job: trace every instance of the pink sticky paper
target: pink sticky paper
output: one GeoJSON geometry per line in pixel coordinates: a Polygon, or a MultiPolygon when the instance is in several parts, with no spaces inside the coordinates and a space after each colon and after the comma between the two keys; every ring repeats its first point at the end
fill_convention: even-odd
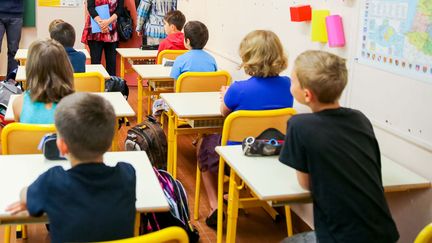
{"type": "Polygon", "coordinates": [[[328,38],[328,42],[330,47],[341,47],[345,46],[345,39],[343,25],[341,16],[337,15],[333,15],[326,17],[326,23],[328,38]]]}

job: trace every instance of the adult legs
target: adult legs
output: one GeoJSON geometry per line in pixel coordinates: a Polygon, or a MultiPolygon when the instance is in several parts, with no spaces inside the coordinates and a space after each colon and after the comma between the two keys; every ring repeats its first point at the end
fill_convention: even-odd
{"type": "Polygon", "coordinates": [[[108,73],[112,76],[116,76],[116,49],[118,45],[118,42],[104,42],[104,48],[106,64],[106,68],[108,73]]]}
{"type": "Polygon", "coordinates": [[[103,47],[103,42],[99,41],[88,40],[88,44],[90,52],[91,60],[91,64],[100,64],[101,62],[102,53],[103,47]]]}
{"type": "Polygon", "coordinates": [[[15,59],[15,55],[19,47],[19,43],[21,38],[21,31],[23,22],[23,18],[0,18],[0,46],[1,46],[4,34],[6,33],[7,39],[7,46],[8,50],[7,54],[8,58],[7,73],[8,75],[12,70],[17,69],[18,63],[15,59]]]}

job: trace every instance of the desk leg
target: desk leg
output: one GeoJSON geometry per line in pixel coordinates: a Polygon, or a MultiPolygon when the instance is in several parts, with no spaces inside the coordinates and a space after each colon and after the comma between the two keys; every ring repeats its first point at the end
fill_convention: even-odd
{"type": "Polygon", "coordinates": [[[11,231],[11,227],[10,225],[6,225],[4,231],[4,243],[10,243],[11,231]]]}
{"type": "Polygon", "coordinates": [[[148,93],[147,100],[147,115],[150,115],[151,114],[152,106],[152,96],[153,94],[152,89],[150,85],[150,81],[148,79],[147,82],[148,87],[147,88],[148,90],[147,95],[148,93]]]}
{"type": "Polygon", "coordinates": [[[167,171],[172,174],[173,172],[173,163],[172,165],[173,159],[172,161],[173,156],[174,136],[174,118],[173,111],[170,109],[168,113],[168,130],[167,147],[168,145],[167,152],[167,171]]]}
{"type": "Polygon", "coordinates": [[[120,76],[123,80],[124,79],[125,73],[125,58],[122,56],[120,56],[120,76]]]}
{"type": "Polygon", "coordinates": [[[285,211],[286,217],[287,229],[288,237],[292,236],[293,232],[292,226],[292,222],[290,206],[289,205],[285,205],[285,211]]]}
{"type": "Polygon", "coordinates": [[[238,213],[239,195],[239,191],[237,187],[237,177],[235,172],[232,168],[231,170],[230,179],[229,191],[228,202],[228,214],[227,235],[226,242],[228,243],[235,242],[236,238],[236,232],[238,213]]]}
{"type": "Polygon", "coordinates": [[[139,232],[141,220],[141,216],[140,218],[141,214],[138,212],[136,212],[135,220],[134,235],[135,236],[139,236],[139,232]]]}
{"type": "Polygon", "coordinates": [[[143,99],[143,88],[142,79],[138,74],[137,81],[138,90],[138,94],[137,103],[138,101],[137,108],[137,124],[141,123],[142,122],[143,104],[142,105],[143,99]]]}
{"type": "Polygon", "coordinates": [[[115,119],[114,134],[112,142],[112,151],[118,151],[118,134],[119,126],[119,122],[118,118],[115,119]]]}
{"type": "Polygon", "coordinates": [[[224,208],[223,199],[223,195],[224,189],[223,191],[224,177],[225,173],[224,172],[225,162],[221,156],[219,161],[218,178],[218,205],[217,226],[217,243],[222,243],[223,239],[223,206],[224,208]]]}
{"type": "Polygon", "coordinates": [[[174,114],[173,113],[174,118],[173,135],[173,143],[172,162],[173,160],[172,167],[172,175],[174,179],[177,179],[177,150],[178,146],[177,141],[178,135],[177,131],[178,125],[178,117],[174,114]]]}

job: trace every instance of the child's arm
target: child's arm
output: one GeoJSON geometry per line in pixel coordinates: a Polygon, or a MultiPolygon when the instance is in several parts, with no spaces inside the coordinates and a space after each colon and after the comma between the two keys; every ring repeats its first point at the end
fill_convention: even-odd
{"type": "Polygon", "coordinates": [[[310,190],[310,181],[309,174],[307,173],[302,172],[297,170],[296,172],[298,181],[301,187],[306,190],[310,190]]]}
{"type": "Polygon", "coordinates": [[[141,0],[137,10],[136,32],[137,32],[140,37],[143,30],[144,31],[144,25],[145,21],[149,18],[151,3],[149,0],[141,0]]]}
{"type": "Polygon", "coordinates": [[[27,187],[25,187],[21,190],[20,195],[20,201],[14,203],[10,205],[6,208],[6,211],[9,212],[13,215],[17,214],[28,209],[27,208],[26,204],[27,202],[27,187]]]}
{"type": "Polygon", "coordinates": [[[228,88],[228,86],[222,86],[220,92],[220,97],[221,103],[220,110],[223,117],[224,115],[224,117],[228,115],[232,112],[226,105],[224,100],[226,92],[228,88]]]}
{"type": "Polygon", "coordinates": [[[22,109],[24,97],[25,96],[21,95],[17,97],[16,97],[13,102],[12,106],[14,115],[14,120],[17,122],[21,121],[20,120],[20,116],[22,109]]]}

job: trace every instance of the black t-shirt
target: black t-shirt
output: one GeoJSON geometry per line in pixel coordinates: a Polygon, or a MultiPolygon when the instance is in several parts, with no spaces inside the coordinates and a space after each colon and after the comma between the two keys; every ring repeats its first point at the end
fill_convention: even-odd
{"type": "Polygon", "coordinates": [[[396,227],[388,208],[384,195],[382,183],[380,154],[379,147],[370,122],[361,112],[347,108],[340,108],[326,110],[310,114],[302,114],[292,117],[288,122],[286,140],[279,159],[283,163],[298,170],[309,174],[311,190],[314,207],[314,221],[317,237],[320,243],[327,242],[346,242],[351,243],[382,242],[396,242],[399,237],[396,227]]]}
{"type": "Polygon", "coordinates": [[[50,234],[52,243],[75,242],[92,242],[114,240],[133,236],[134,228],[136,192],[136,182],[135,169],[129,164],[120,162],[114,167],[110,167],[102,163],[90,163],[80,164],[66,171],[60,166],[53,167],[38,177],[38,179],[29,186],[27,194],[27,206],[29,213],[33,216],[41,216],[44,212],[48,215],[50,226],[50,234]]]}

